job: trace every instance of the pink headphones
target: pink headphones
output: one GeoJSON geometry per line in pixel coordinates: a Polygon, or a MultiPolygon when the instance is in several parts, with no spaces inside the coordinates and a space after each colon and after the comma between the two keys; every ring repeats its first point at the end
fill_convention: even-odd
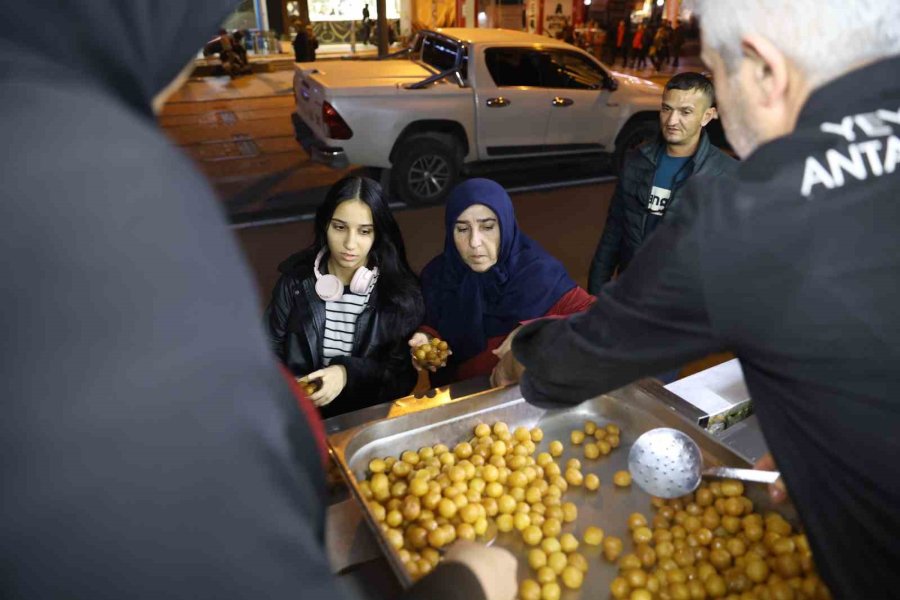
{"type": "MultiPolygon", "coordinates": [[[[344,293],[344,285],[337,276],[330,274],[320,274],[319,267],[321,260],[327,251],[327,247],[323,247],[316,256],[314,264],[314,273],[316,278],[315,291],[320,298],[325,301],[338,301],[344,293]]],[[[355,271],[350,283],[350,291],[359,295],[367,294],[373,287],[378,275],[377,267],[371,270],[363,266],[355,271]]]]}

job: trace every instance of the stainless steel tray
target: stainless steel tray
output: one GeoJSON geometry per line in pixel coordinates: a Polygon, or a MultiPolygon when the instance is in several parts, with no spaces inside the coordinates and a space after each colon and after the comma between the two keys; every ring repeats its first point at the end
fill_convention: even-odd
{"type": "MultiPolygon", "coordinates": [[[[576,503],[579,511],[577,521],[563,526],[563,532],[572,532],[581,542],[584,529],[591,524],[602,527],[606,534],[623,538],[626,554],[633,548],[627,525],[627,516],[640,511],[650,519],[653,513],[649,495],[633,485],[625,490],[612,485],[612,473],[626,468],[629,447],[640,434],[655,427],[675,427],[691,435],[700,447],[706,464],[748,467],[748,463],[697,425],[695,415],[683,414],[684,401],[649,379],[633,384],[573,407],[556,410],[543,410],[524,401],[518,387],[489,390],[422,411],[372,422],[332,435],[329,439],[332,453],[352,491],[362,507],[365,518],[400,582],[407,587],[412,583],[396,552],[388,543],[362,496],[358,483],[365,480],[368,462],[375,457],[398,456],[403,451],[443,443],[451,446],[471,437],[474,426],[480,423],[506,422],[511,430],[517,426],[541,427],[545,435],[536,452],[546,451],[551,440],[562,440],[566,452],[556,461],[563,465],[570,458],[580,458],[584,473],[596,473],[602,484],[597,493],[571,486],[562,499],[576,503]],[[621,427],[621,445],[609,455],[596,460],[585,460],[581,446],[573,446],[569,439],[570,430],[582,428],[587,418],[601,424],[613,422],[621,427]]],[[[617,567],[603,559],[600,549],[582,544],[578,550],[588,558],[590,568],[581,590],[565,590],[561,598],[570,600],[608,595],[609,584],[617,574],[617,567]]],[[[512,551],[519,559],[519,580],[535,576],[526,561],[527,550],[517,531],[499,535],[496,543],[512,551]]],[[[747,494],[761,511],[771,507],[764,487],[748,485],[747,494]]],[[[791,508],[779,507],[779,512],[796,524],[796,517],[791,508]]]]}

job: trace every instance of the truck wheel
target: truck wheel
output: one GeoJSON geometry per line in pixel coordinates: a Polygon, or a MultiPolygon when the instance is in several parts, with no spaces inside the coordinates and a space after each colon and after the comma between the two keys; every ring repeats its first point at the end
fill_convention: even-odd
{"type": "Polygon", "coordinates": [[[392,170],[392,184],[397,195],[405,202],[411,205],[433,204],[442,201],[458,180],[462,158],[458,144],[452,136],[440,134],[424,134],[413,136],[401,142],[392,170]]]}
{"type": "Polygon", "coordinates": [[[614,165],[617,172],[621,172],[624,162],[625,155],[631,150],[636,148],[648,141],[655,139],[659,134],[660,130],[658,120],[642,119],[628,123],[618,137],[615,150],[614,159],[614,165]]]}

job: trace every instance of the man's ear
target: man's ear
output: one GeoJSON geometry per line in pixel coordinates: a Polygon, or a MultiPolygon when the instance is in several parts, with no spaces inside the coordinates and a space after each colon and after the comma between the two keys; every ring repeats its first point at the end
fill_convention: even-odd
{"type": "Polygon", "coordinates": [[[788,93],[789,83],[789,69],[787,59],[783,53],[765,37],[755,34],[749,34],[742,39],[742,51],[751,68],[751,83],[755,88],[756,95],[764,106],[770,106],[784,100],[788,93]]]}
{"type": "Polygon", "coordinates": [[[704,113],[701,120],[701,126],[704,127],[712,120],[718,118],[718,115],[716,107],[709,107],[704,113]]]}

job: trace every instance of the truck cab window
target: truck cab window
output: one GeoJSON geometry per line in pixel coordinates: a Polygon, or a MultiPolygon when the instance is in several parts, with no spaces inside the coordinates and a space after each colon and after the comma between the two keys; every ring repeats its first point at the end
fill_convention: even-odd
{"type": "Polygon", "coordinates": [[[541,87],[541,78],[538,63],[540,53],[535,50],[523,48],[490,48],[485,51],[486,66],[495,84],[499,87],[517,87],[521,86],[534,87],[541,87]]]}
{"type": "Polygon", "coordinates": [[[541,53],[541,74],[544,87],[574,89],[601,89],[607,77],[603,70],[595,63],[586,57],[575,52],[561,50],[541,53]]]}

